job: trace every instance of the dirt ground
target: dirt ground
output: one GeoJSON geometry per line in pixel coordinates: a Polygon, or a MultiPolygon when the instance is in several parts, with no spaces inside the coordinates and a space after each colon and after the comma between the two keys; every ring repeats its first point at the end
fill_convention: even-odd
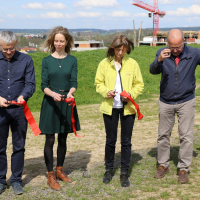
{"type": "MultiPolygon", "coordinates": [[[[105,136],[105,132],[102,114],[99,111],[99,105],[90,105],[78,106],[78,112],[80,120],[81,126],[81,131],[77,132],[79,136],[82,135],[85,137],[77,137],[73,134],[69,134],[67,141],[67,152],[64,166],[67,170],[74,169],[86,169],[91,170],[96,163],[100,163],[104,164],[105,136]]],[[[158,115],[158,106],[157,104],[158,98],[156,98],[147,103],[145,100],[139,102],[141,112],[145,117],[140,121],[136,118],[132,138],[132,150],[144,149],[149,148],[156,147],[157,139],[158,115]]],[[[29,127],[26,141],[25,164],[23,174],[23,182],[32,184],[34,185],[47,179],[46,174],[47,174],[43,156],[43,151],[45,139],[45,135],[35,137],[29,127]]],[[[8,159],[8,167],[7,178],[9,184],[9,180],[11,173],[11,164],[12,144],[11,133],[8,139],[7,155],[8,159]]],[[[171,144],[173,144],[173,141],[177,140],[178,136],[177,119],[176,119],[171,138],[171,144]]],[[[116,146],[116,153],[120,151],[120,135],[118,133],[118,138],[116,146]]],[[[56,158],[57,140],[54,145],[54,166],[56,166],[56,158]]],[[[199,125],[200,114],[196,112],[196,120],[195,124],[199,125]]],[[[39,121],[39,113],[33,113],[34,116],[37,122],[39,121]]],[[[200,99],[200,98],[196,98],[197,103],[200,99]]],[[[118,131],[120,133],[120,124],[118,131]]]]}

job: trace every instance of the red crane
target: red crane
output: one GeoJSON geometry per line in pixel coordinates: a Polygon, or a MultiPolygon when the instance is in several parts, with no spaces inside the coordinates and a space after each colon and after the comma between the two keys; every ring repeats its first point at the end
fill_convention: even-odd
{"type": "Polygon", "coordinates": [[[149,11],[152,13],[153,13],[153,44],[154,42],[154,37],[157,33],[159,29],[159,16],[162,17],[166,14],[165,11],[159,11],[158,6],[158,0],[154,0],[154,7],[143,2],[138,0],[133,0],[133,3],[132,4],[139,7],[149,11]]]}

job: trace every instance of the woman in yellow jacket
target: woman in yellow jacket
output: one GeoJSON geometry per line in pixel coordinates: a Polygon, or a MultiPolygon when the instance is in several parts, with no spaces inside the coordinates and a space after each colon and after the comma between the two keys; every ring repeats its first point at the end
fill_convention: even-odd
{"type": "Polygon", "coordinates": [[[133,44],[126,36],[122,35],[117,35],[114,39],[107,52],[107,58],[103,59],[100,63],[98,67],[95,79],[96,91],[103,96],[101,107],[100,105],[100,110],[103,114],[104,121],[106,133],[105,160],[105,165],[106,171],[103,178],[103,182],[107,184],[111,181],[114,164],[115,147],[117,138],[117,130],[119,118],[120,116],[121,126],[121,172],[120,179],[122,187],[128,187],[130,184],[128,176],[128,170],[130,162],[131,154],[131,140],[136,111],[135,107],[130,100],[126,97],[119,96],[124,89],[130,96],[134,100],[143,92],[144,86],[142,77],[138,63],[134,60],[126,56],[126,53],[129,54],[133,48],[133,44]]]}

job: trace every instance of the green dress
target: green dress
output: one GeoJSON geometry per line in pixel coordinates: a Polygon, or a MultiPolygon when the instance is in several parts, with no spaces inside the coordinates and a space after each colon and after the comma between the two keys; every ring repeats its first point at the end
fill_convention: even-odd
{"type": "MultiPolygon", "coordinates": [[[[63,94],[57,90],[62,90],[69,91],[71,87],[77,88],[77,59],[73,56],[68,54],[64,59],[57,59],[52,56],[45,57],[42,62],[42,73],[41,77],[42,79],[41,88],[44,93],[44,88],[50,88],[53,92],[63,94]]],[[[72,112],[72,108],[69,104],[64,101],[59,102],[55,102],[53,98],[44,94],[43,102],[42,103],[40,117],[40,121],[39,126],[42,134],[66,133],[73,133],[71,118],[72,112]]],[[[76,106],[74,108],[74,112],[75,126],[77,131],[80,130],[80,126],[76,106]]],[[[63,92],[66,98],[68,92],[63,92]]]]}

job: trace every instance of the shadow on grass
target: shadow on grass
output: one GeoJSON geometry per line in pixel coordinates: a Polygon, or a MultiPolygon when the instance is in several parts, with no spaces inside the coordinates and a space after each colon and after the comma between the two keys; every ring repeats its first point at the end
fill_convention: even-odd
{"type": "MultiPolygon", "coordinates": [[[[178,164],[178,158],[179,150],[180,146],[171,146],[170,149],[170,161],[174,161],[173,162],[176,167],[178,164]]],[[[157,156],[157,148],[152,148],[148,153],[149,156],[154,157],[156,158],[157,156]]],[[[198,153],[195,151],[193,151],[193,157],[197,157],[198,153]]],[[[156,164],[157,165],[158,165],[157,161],[156,164]]]]}
{"type": "MultiPolygon", "coordinates": [[[[22,180],[22,186],[26,185],[34,179],[37,178],[37,181],[43,181],[45,176],[47,179],[47,169],[44,161],[44,157],[42,156],[35,158],[26,159],[24,165],[23,175],[25,175],[25,176],[22,180]]],[[[68,175],[74,171],[77,170],[85,171],[87,170],[87,166],[90,161],[91,156],[91,152],[89,151],[85,151],[81,150],[79,151],[73,152],[66,156],[63,168],[64,168],[64,172],[68,175]]],[[[57,162],[57,157],[54,157],[54,167],[56,166],[57,162]]],[[[10,185],[10,177],[7,181],[8,185],[10,185]]]]}
{"type": "Polygon", "coordinates": [[[67,168],[67,174],[71,173],[76,170],[87,171],[87,166],[90,161],[91,155],[91,151],[89,151],[79,150],[81,151],[71,152],[65,159],[64,167],[67,168]]]}
{"type": "MultiPolygon", "coordinates": [[[[129,177],[132,173],[132,172],[134,165],[136,165],[143,157],[138,153],[132,152],[131,155],[131,159],[128,172],[129,177]]],[[[114,176],[116,172],[121,166],[121,152],[119,152],[115,154],[115,163],[114,167],[113,174],[114,176]]]]}

